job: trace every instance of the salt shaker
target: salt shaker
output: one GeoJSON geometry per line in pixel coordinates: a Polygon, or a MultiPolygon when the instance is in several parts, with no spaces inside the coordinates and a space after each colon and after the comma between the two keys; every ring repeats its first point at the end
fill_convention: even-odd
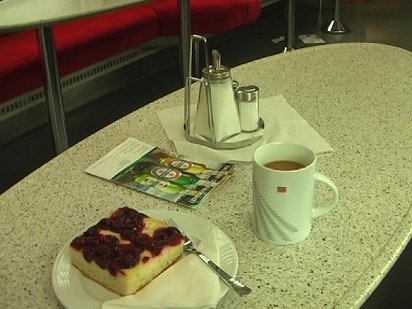
{"type": "Polygon", "coordinates": [[[236,98],[238,106],[239,115],[240,123],[242,131],[247,132],[251,132],[257,130],[259,127],[259,88],[253,85],[249,85],[236,88],[235,93],[236,98]]]}

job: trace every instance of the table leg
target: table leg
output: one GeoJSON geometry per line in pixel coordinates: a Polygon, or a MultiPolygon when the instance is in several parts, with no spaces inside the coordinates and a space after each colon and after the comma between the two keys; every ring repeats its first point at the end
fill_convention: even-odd
{"type": "Polygon", "coordinates": [[[323,30],[328,33],[335,34],[340,34],[347,33],[348,31],[341,21],[340,18],[341,0],[335,0],[334,17],[332,21],[328,24],[325,26],[323,30]]]}
{"type": "Polygon", "coordinates": [[[49,118],[52,130],[52,131],[56,153],[59,154],[68,149],[68,142],[65,121],[65,116],[62,92],[58,70],[56,53],[52,27],[41,27],[37,29],[37,37],[44,69],[44,74],[45,90],[49,113],[49,118]]]}
{"type": "Polygon", "coordinates": [[[287,0],[287,30],[286,45],[284,49],[284,52],[291,51],[294,49],[295,31],[295,6],[296,0],[287,0]]]}
{"type": "Polygon", "coordinates": [[[179,49],[180,54],[180,58],[182,70],[183,80],[183,85],[187,84],[186,83],[186,79],[191,72],[189,72],[189,50],[190,46],[191,26],[190,0],[179,0],[180,20],[180,34],[179,43],[180,51],[179,49]]]}

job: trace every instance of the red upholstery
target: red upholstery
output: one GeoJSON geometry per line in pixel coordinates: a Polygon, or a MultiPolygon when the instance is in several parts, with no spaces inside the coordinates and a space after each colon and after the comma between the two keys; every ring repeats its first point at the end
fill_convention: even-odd
{"type": "MultiPolygon", "coordinates": [[[[148,41],[156,36],[158,31],[157,15],[150,9],[139,6],[106,14],[59,25],[53,28],[60,76],[67,75],[104,59],[148,41]]],[[[38,87],[42,85],[42,73],[36,34],[34,30],[0,35],[0,103],[38,87]]]]}
{"type": "MultiPolygon", "coordinates": [[[[101,15],[91,18],[79,20],[63,25],[55,27],[56,44],[66,44],[71,45],[70,32],[74,30],[91,35],[95,43],[98,50],[95,60],[99,61],[143,43],[155,37],[158,32],[158,20],[156,14],[151,10],[147,8],[139,6],[119,11],[109,14],[101,15]]],[[[91,39],[84,39],[81,43],[86,43],[91,39]]],[[[75,35],[74,38],[77,39],[79,35],[75,35]]],[[[83,52],[82,48],[79,52],[83,52]]]]}
{"type": "MultiPolygon", "coordinates": [[[[133,7],[110,13],[58,25],[53,28],[60,76],[64,76],[150,40],[156,36],[179,35],[179,21],[178,0],[157,0],[146,4],[133,7]]],[[[0,34],[0,104],[12,98],[34,89],[42,85],[42,73],[36,35],[34,30],[15,33],[0,34]]],[[[191,0],[192,32],[199,34],[226,32],[255,21],[259,16],[261,9],[261,0],[191,0]]]]}
{"type": "Polygon", "coordinates": [[[36,34],[32,31],[22,32],[4,35],[0,35],[0,102],[1,102],[35,88],[39,86],[39,82],[33,81],[34,77],[34,72],[40,72],[40,67],[37,44],[36,43],[36,34]]]}
{"type": "MultiPolygon", "coordinates": [[[[230,31],[238,27],[249,24],[257,20],[261,11],[261,0],[191,0],[191,27],[192,33],[201,34],[221,33],[230,31]]],[[[157,13],[159,20],[159,35],[164,36],[179,35],[179,11],[178,4],[179,0],[159,0],[143,5],[152,9],[157,13]]]]}
{"type": "Polygon", "coordinates": [[[32,89],[31,84],[31,78],[30,69],[27,65],[27,62],[19,56],[3,54],[0,54],[0,103],[10,98],[12,98],[29,90],[32,89]]]}

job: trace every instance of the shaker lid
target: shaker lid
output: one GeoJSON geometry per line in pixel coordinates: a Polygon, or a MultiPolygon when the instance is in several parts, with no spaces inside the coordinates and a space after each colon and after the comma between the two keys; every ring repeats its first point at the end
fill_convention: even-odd
{"type": "Polygon", "coordinates": [[[235,92],[236,98],[238,101],[245,102],[251,102],[255,101],[258,95],[259,88],[258,87],[253,85],[248,85],[250,86],[243,86],[236,88],[235,92]]]}
{"type": "Polygon", "coordinates": [[[216,50],[212,50],[213,65],[209,65],[209,67],[208,68],[204,67],[202,71],[203,77],[207,78],[208,77],[212,80],[216,80],[225,79],[229,77],[230,77],[230,71],[229,67],[222,65],[221,64],[221,57],[220,53],[216,50]]]}

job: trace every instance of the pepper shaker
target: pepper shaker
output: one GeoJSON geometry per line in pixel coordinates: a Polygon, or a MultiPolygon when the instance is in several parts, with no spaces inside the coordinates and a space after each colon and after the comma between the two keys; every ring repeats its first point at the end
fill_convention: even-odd
{"type": "Polygon", "coordinates": [[[235,91],[236,100],[238,104],[239,118],[240,120],[241,130],[245,132],[251,132],[256,131],[259,127],[259,88],[253,85],[237,87],[235,91]]]}

